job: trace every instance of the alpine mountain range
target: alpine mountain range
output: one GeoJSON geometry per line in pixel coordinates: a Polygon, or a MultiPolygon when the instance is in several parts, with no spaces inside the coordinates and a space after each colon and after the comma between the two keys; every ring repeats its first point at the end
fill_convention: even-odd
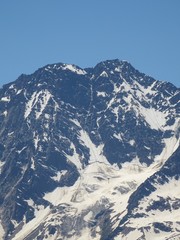
{"type": "Polygon", "coordinates": [[[180,90],[172,84],[156,80],[138,71],[129,62],[116,59],[101,62],[94,67],[83,69],[75,65],[61,63],[48,65],[39,69],[30,75],[23,74],[15,81],[5,85],[0,90],[0,239],[5,240],[126,240],[180,240],[180,152],[179,141],[180,111],[180,90]]]}

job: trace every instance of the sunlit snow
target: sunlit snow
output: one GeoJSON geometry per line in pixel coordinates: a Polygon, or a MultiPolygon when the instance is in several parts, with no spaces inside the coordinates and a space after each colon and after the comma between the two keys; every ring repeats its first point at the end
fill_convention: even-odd
{"type": "Polygon", "coordinates": [[[42,90],[38,92],[34,92],[31,97],[27,104],[26,103],[25,113],[24,115],[25,119],[29,116],[33,108],[35,108],[36,112],[36,119],[38,119],[42,113],[46,106],[48,102],[51,97],[51,95],[49,91],[47,90],[42,90]]]}
{"type": "Polygon", "coordinates": [[[67,69],[80,75],[84,75],[87,74],[85,70],[77,68],[76,66],[69,64],[65,64],[62,68],[63,70],[67,70],[67,69]]]}
{"type": "Polygon", "coordinates": [[[10,97],[2,97],[0,100],[0,101],[9,102],[10,102],[10,97]]]}
{"type": "Polygon", "coordinates": [[[3,239],[3,237],[5,233],[5,232],[2,226],[1,221],[0,222],[0,239],[3,239]]]}

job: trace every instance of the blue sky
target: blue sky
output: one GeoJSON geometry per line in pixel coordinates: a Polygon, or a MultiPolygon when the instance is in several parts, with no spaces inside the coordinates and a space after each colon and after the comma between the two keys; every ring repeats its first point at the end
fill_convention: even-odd
{"type": "Polygon", "coordinates": [[[75,0],[19,0],[15,1],[7,0],[0,0],[0,85],[13,81],[22,73],[28,74],[49,63],[63,62],[66,63],[73,63],[82,67],[91,67],[104,60],[117,58],[128,61],[137,69],[159,80],[169,81],[179,87],[180,81],[180,0],[75,0]]]}

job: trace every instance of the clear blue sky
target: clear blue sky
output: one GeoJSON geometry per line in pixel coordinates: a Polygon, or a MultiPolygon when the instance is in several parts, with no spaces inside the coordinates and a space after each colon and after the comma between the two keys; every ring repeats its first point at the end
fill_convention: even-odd
{"type": "Polygon", "coordinates": [[[91,67],[103,60],[118,58],[129,61],[135,68],[159,80],[169,81],[179,87],[180,85],[180,0],[73,0],[19,0],[15,1],[9,0],[0,0],[0,85],[13,81],[22,73],[28,74],[33,72],[38,68],[50,63],[62,62],[67,63],[73,63],[82,67],[91,67]]]}

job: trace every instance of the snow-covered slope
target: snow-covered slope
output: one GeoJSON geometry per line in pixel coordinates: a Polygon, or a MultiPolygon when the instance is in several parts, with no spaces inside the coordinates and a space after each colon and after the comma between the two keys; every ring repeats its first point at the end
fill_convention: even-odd
{"type": "Polygon", "coordinates": [[[171,237],[179,234],[179,174],[179,109],[180,91],[170,83],[160,82],[137,71],[126,61],[113,60],[100,63],[93,68],[82,69],[77,66],[68,64],[58,64],[48,65],[38,70],[31,75],[22,75],[14,82],[4,86],[0,91],[0,216],[0,238],[6,240],[37,239],[90,239],[129,239],[161,239],[171,237]]]}
{"type": "Polygon", "coordinates": [[[141,185],[136,192],[133,193],[130,198],[128,204],[128,209],[127,214],[121,221],[119,227],[115,231],[116,239],[123,239],[125,235],[127,239],[132,239],[132,233],[136,234],[140,239],[148,239],[146,240],[155,239],[179,239],[180,235],[180,182],[179,178],[180,168],[180,147],[174,153],[167,161],[161,169],[154,174],[141,185]]]}

